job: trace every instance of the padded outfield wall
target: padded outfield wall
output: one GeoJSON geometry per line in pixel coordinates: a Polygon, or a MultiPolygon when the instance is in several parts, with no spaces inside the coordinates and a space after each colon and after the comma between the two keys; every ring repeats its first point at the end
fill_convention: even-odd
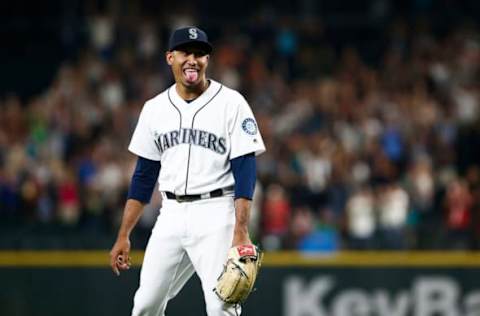
{"type": "MultiPolygon", "coordinates": [[[[480,253],[446,252],[412,252],[398,253],[376,252],[348,252],[331,255],[305,255],[290,252],[266,253],[264,264],[257,283],[257,291],[253,293],[244,307],[244,316],[398,316],[480,316],[480,253]]],[[[91,316],[102,315],[128,316],[132,305],[132,298],[138,283],[138,275],[143,252],[133,252],[133,268],[119,277],[114,276],[108,268],[108,251],[51,251],[29,252],[2,251],[0,255],[0,315],[25,316],[91,316]]],[[[192,316],[205,315],[199,280],[195,276],[168,306],[167,316],[192,316]]]]}

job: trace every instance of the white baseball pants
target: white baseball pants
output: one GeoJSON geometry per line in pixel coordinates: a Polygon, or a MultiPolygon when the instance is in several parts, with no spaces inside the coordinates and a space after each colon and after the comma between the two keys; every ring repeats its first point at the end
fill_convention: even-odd
{"type": "Polygon", "coordinates": [[[132,316],[164,316],[168,301],[176,296],[195,271],[201,281],[208,316],[235,316],[240,315],[240,307],[227,304],[221,301],[212,290],[215,286],[218,277],[222,271],[232,241],[235,218],[234,202],[232,197],[221,197],[181,203],[164,197],[160,214],[156,222],[147,246],[140,276],[140,285],[135,295],[132,316]]]}

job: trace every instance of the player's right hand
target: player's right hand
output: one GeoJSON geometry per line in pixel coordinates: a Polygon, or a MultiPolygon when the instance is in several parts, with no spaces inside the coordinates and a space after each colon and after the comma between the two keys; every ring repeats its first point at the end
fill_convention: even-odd
{"type": "Polygon", "coordinates": [[[118,238],[112,249],[110,253],[110,265],[114,273],[118,276],[120,275],[120,270],[128,270],[131,265],[131,260],[129,255],[130,251],[130,240],[127,238],[118,238]]]}

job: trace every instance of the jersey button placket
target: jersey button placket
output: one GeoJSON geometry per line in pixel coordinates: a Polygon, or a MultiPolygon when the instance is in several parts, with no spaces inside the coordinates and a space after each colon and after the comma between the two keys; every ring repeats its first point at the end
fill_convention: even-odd
{"type": "MultiPolygon", "coordinates": [[[[185,178],[184,191],[183,191],[185,195],[189,194],[187,190],[188,190],[188,186],[190,167],[190,161],[191,157],[192,145],[189,141],[188,143],[187,166],[185,174],[185,178]]],[[[183,114],[185,118],[184,123],[186,128],[193,128],[193,121],[192,123],[193,117],[191,111],[184,111],[183,114]]]]}

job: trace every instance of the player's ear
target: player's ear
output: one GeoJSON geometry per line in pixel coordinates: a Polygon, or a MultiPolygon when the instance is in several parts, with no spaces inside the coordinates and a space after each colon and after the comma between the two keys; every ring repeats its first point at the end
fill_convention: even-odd
{"type": "Polygon", "coordinates": [[[202,57],[206,59],[205,60],[204,62],[206,67],[207,65],[207,68],[209,64],[210,54],[207,54],[202,57]]]}
{"type": "Polygon", "coordinates": [[[167,51],[166,54],[166,60],[167,64],[171,66],[173,63],[173,52],[171,51],[167,51]]]}

